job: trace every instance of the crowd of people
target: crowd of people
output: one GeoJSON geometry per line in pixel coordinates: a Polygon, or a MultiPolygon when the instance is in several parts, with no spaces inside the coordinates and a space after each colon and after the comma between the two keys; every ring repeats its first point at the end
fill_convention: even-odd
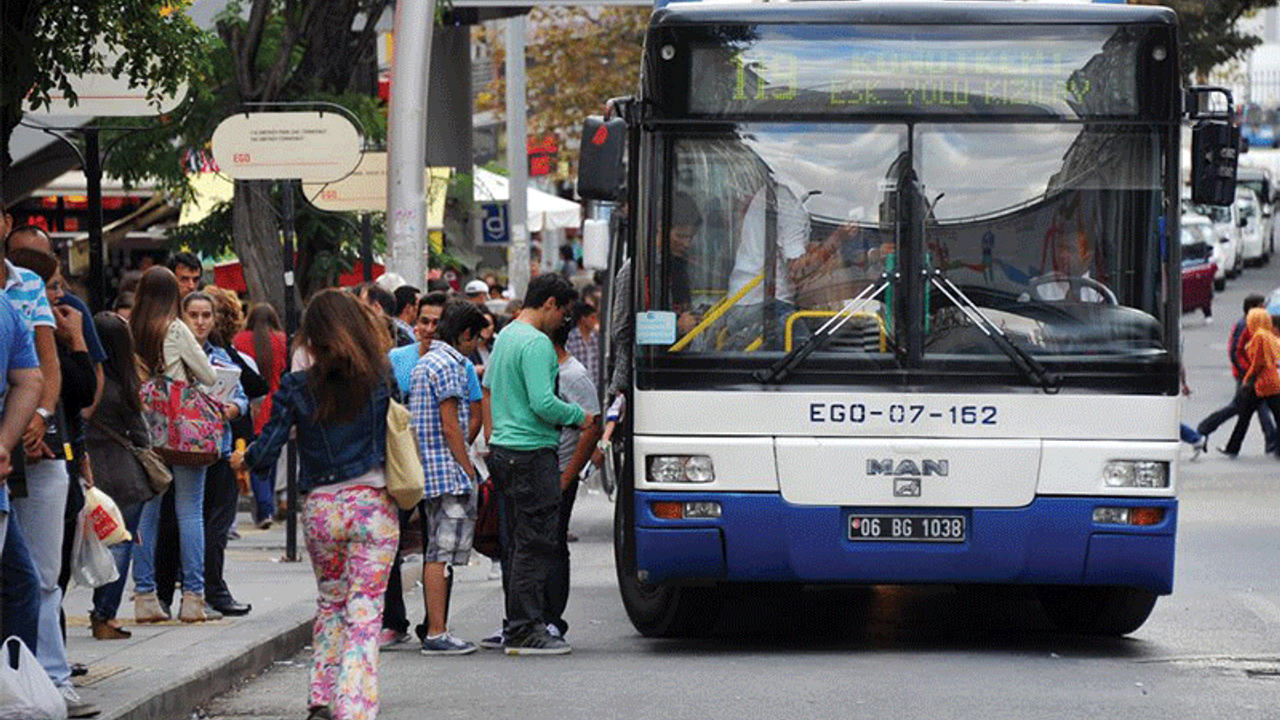
{"type": "Polygon", "coordinates": [[[112,497],[133,540],[110,547],[120,577],[93,590],[89,632],[99,641],[131,637],[117,617],[131,576],[134,622],[200,622],[252,612],[225,581],[224,558],[241,495],[252,495],[252,521],[263,529],[280,518],[281,450],[292,433],[298,441],[298,488],[305,495],[300,523],[318,584],[309,702],[312,720],[375,717],[377,702],[377,652],[414,640],[400,582],[402,555],[420,550],[400,541],[421,525],[424,620],[414,628],[422,654],[455,655],[492,647],[514,654],[567,654],[565,611],[569,588],[569,520],[579,480],[599,440],[597,292],[577,290],[561,273],[534,276],[521,303],[505,296],[495,277],[473,279],[457,291],[447,287],[388,287],[386,280],[353,288],[322,290],[309,299],[292,348],[271,305],[246,305],[233,291],[201,284],[202,264],[188,252],[126,278],[110,309],[94,313],[70,291],[49,235],[36,226],[12,227],[7,215],[0,227],[6,257],[0,267],[0,391],[5,395],[0,430],[0,634],[24,641],[65,699],[69,717],[89,717],[99,710],[73,687],[62,610],[84,490],[94,487],[112,497]],[[502,552],[490,575],[501,577],[506,598],[499,630],[479,643],[454,636],[447,619],[454,566],[470,562],[479,485],[491,476],[500,508],[502,552]],[[151,388],[158,380],[195,388],[216,408],[216,452],[198,462],[162,454],[171,480],[159,486],[137,453],[156,444],[151,388]],[[392,399],[408,406],[426,477],[424,500],[410,511],[397,509],[386,489],[386,414],[392,399]]]}

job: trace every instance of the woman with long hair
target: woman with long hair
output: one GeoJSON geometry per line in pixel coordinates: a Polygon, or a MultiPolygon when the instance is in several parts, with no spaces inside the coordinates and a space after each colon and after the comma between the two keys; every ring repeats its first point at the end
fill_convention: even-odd
{"type": "MultiPolygon", "coordinates": [[[[271,412],[272,396],[279,390],[281,377],[286,367],[288,356],[287,342],[279,316],[270,304],[262,303],[253,306],[247,317],[246,327],[234,336],[233,344],[236,349],[254,359],[261,375],[268,383],[269,391],[254,415],[254,435],[260,434],[271,412]]],[[[275,499],[276,467],[272,466],[263,472],[251,472],[251,484],[255,502],[254,520],[261,529],[270,527],[274,514],[275,499]]]]}
{"type": "MultiPolygon", "coordinates": [[[[116,313],[103,311],[93,317],[98,334],[107,356],[103,364],[103,389],[101,398],[86,428],[86,444],[96,485],[117,503],[129,533],[136,534],[144,503],[154,496],[144,470],[132,452],[121,443],[119,438],[140,447],[148,447],[150,441],[139,398],[140,379],[135,359],[134,343],[127,322],[116,313]]],[[[115,620],[129,572],[135,541],[110,546],[120,575],[118,580],[94,590],[90,620],[93,637],[100,640],[125,639],[132,635],[115,620]]]]}
{"type": "Polygon", "coordinates": [[[308,551],[319,585],[309,692],[310,720],[368,720],[376,716],[378,701],[376,662],[384,594],[399,538],[398,513],[387,491],[384,470],[386,450],[386,418],[392,381],[387,353],[391,345],[385,324],[359,299],[338,290],[323,290],[310,299],[298,339],[312,361],[306,370],[285,374],[273,400],[271,416],[257,440],[231,461],[261,472],[275,463],[292,429],[297,429],[300,489],[307,494],[302,515],[308,551]]]}
{"type": "MultiPolygon", "coordinates": [[[[217,375],[202,347],[179,314],[179,286],[173,271],[155,265],[144,273],[136,289],[135,305],[129,321],[143,375],[148,378],[161,375],[183,382],[214,385],[217,375]]],[[[204,532],[203,509],[205,467],[173,466],[173,484],[167,492],[173,492],[178,523],[183,591],[179,619],[185,622],[206,621],[204,598],[204,532]]],[[[134,560],[135,618],[140,623],[164,621],[170,617],[157,599],[155,572],[157,531],[159,526],[162,495],[144,503],[139,525],[140,549],[134,560]]]]}

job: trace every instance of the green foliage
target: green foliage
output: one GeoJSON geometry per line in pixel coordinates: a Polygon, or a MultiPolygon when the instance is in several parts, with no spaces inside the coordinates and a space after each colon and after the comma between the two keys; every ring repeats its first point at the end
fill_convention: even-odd
{"type": "Polygon", "coordinates": [[[1215,0],[1211,3],[1200,0],[1131,0],[1132,4],[1162,5],[1176,10],[1180,21],[1180,34],[1179,41],[1184,78],[1198,82],[1206,81],[1210,72],[1220,65],[1243,56],[1262,42],[1260,38],[1242,31],[1238,26],[1239,21],[1254,14],[1261,9],[1276,6],[1278,0],[1215,0]]]}

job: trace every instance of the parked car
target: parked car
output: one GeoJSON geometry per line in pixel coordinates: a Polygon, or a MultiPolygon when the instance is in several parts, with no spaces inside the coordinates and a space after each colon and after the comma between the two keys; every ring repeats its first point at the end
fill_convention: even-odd
{"type": "Polygon", "coordinates": [[[1263,221],[1260,201],[1256,193],[1250,188],[1237,186],[1236,193],[1235,207],[1240,235],[1240,254],[1242,263],[1247,266],[1260,266],[1266,262],[1266,245],[1263,233],[1263,221]]]}
{"type": "Polygon", "coordinates": [[[1181,281],[1182,287],[1182,309],[1184,313],[1199,309],[1206,318],[1211,318],[1215,279],[1218,269],[1212,259],[1214,243],[1212,233],[1204,231],[1205,225],[1181,225],[1180,240],[1182,254],[1181,281]]]}
{"type": "Polygon", "coordinates": [[[1243,187],[1253,190],[1259,199],[1261,210],[1263,228],[1262,233],[1264,244],[1263,264],[1268,262],[1276,247],[1276,232],[1275,211],[1278,191],[1270,170],[1260,167],[1242,166],[1238,168],[1237,187],[1243,187]]]}
{"type": "Polygon", "coordinates": [[[1186,204],[1183,211],[1205,216],[1211,221],[1214,234],[1223,251],[1225,267],[1225,278],[1235,278],[1243,268],[1243,258],[1240,252],[1240,238],[1239,215],[1234,203],[1227,206],[1186,204]]]}
{"type": "Polygon", "coordinates": [[[1218,291],[1224,290],[1226,285],[1226,270],[1228,266],[1228,259],[1224,244],[1219,241],[1211,220],[1206,216],[1189,213],[1182,215],[1180,222],[1181,231],[1184,237],[1189,233],[1199,241],[1209,246],[1210,252],[1209,260],[1215,265],[1215,273],[1213,283],[1213,288],[1218,291]]]}

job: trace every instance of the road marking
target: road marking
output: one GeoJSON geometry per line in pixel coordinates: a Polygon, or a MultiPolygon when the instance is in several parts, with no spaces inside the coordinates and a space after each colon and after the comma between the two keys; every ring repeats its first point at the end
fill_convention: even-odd
{"type": "Polygon", "coordinates": [[[1254,593],[1237,593],[1234,597],[1266,624],[1280,626],[1280,606],[1254,593]]]}

